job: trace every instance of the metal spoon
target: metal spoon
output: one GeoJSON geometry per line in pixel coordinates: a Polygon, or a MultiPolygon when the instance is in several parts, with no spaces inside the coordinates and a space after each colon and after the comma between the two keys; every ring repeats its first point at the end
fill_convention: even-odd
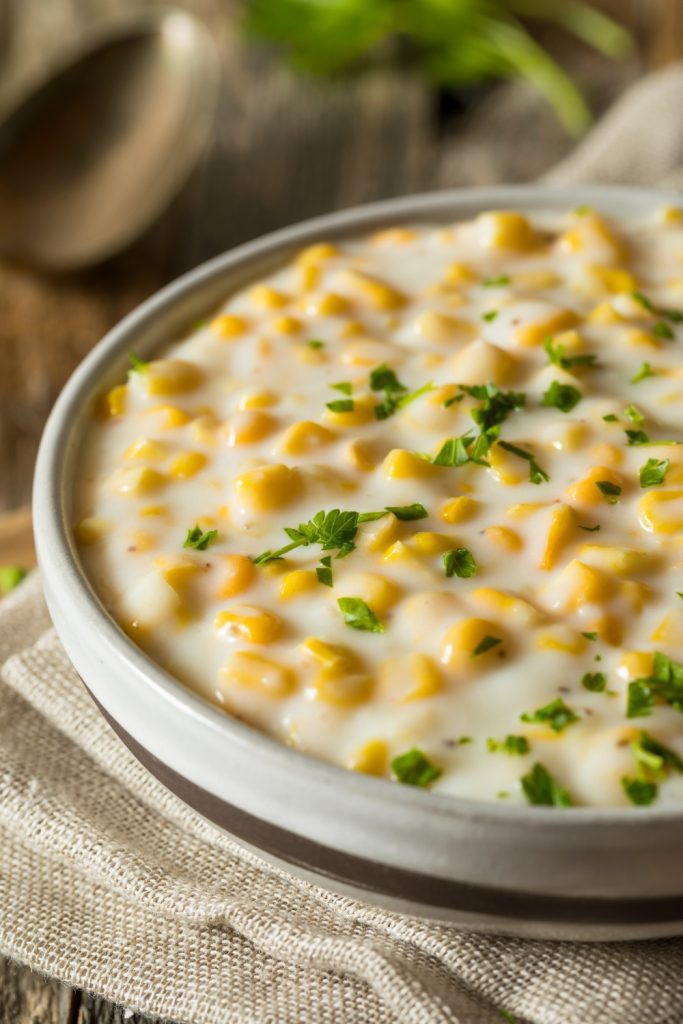
{"type": "Polygon", "coordinates": [[[220,74],[216,48],[206,28],[190,14],[172,8],[146,13],[110,27],[42,83],[0,121],[0,255],[49,270],[69,270],[96,263],[121,250],[154,221],[182,186],[206,143],[212,123],[220,74]]]}

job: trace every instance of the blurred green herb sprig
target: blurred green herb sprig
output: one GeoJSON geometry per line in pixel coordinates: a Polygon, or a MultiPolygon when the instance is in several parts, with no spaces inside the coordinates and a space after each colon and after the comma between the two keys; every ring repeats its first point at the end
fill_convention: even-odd
{"type": "Polygon", "coordinates": [[[336,75],[377,58],[397,43],[401,54],[408,52],[431,80],[441,88],[466,87],[487,79],[521,77],[528,81],[548,100],[567,129],[577,135],[590,124],[590,112],[583,95],[571,77],[531,35],[525,23],[539,22],[554,23],[610,58],[619,58],[629,53],[633,40],[626,29],[583,0],[247,0],[246,26],[248,33],[283,47],[294,69],[320,75],[336,75]]]}

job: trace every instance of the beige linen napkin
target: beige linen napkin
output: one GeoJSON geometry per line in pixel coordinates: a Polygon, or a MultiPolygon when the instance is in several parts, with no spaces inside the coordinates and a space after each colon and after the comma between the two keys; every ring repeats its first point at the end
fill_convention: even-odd
{"type": "MultiPolygon", "coordinates": [[[[683,1019],[683,939],[616,945],[549,943],[469,935],[456,929],[402,917],[329,894],[260,862],[194,813],[146,773],[119,742],[91,703],[49,624],[38,576],[34,574],[0,605],[0,951],[47,974],[143,1012],[193,1024],[493,1024],[502,1020],[501,1008],[531,1024],[679,1024],[683,1019]]],[[[676,67],[646,79],[627,94],[569,159],[546,177],[554,183],[607,180],[647,184],[683,182],[683,68],[676,67]]]]}

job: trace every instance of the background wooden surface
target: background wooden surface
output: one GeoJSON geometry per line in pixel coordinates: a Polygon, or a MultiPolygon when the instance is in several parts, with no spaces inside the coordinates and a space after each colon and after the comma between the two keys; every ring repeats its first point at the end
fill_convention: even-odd
{"type": "MultiPolygon", "coordinates": [[[[0,264],[0,513],[28,501],[33,463],[42,426],[56,395],[78,361],[121,316],[165,282],[221,250],[282,225],[323,212],[379,198],[439,187],[533,179],[568,152],[573,145],[543,102],[525,86],[513,83],[480,91],[466,102],[440,97],[417,77],[376,70],[350,81],[332,83],[295,79],[262,49],[246,47],[239,34],[235,4],[227,0],[187,0],[179,5],[197,12],[210,26],[224,56],[224,79],[213,143],[203,162],[166,215],[131,251],[92,271],[52,279],[0,264]]],[[[0,15],[9,13],[9,29],[0,16],[0,106],[22,92],[33,77],[58,60],[61,51],[106,19],[139,7],[139,0],[4,0],[0,0],[0,15]]],[[[639,52],[616,66],[552,35],[545,37],[584,84],[597,115],[646,69],[683,57],[683,0],[606,0],[603,4],[635,30],[639,52]]],[[[108,1024],[144,1020],[87,994],[68,989],[0,959],[0,1024],[108,1024]]]]}

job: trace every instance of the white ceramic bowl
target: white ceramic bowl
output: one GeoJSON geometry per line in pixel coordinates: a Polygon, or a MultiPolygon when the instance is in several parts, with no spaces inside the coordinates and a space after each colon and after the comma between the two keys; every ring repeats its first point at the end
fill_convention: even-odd
{"type": "Polygon", "coordinates": [[[608,939],[674,934],[683,928],[683,807],[606,810],[507,806],[444,797],[351,772],[296,752],[220,712],[181,685],[134,645],[108,615],[82,572],[71,529],[71,500],[81,438],[95,398],[125,375],[129,350],[146,358],[233,290],[264,274],[313,241],[357,234],[398,222],[449,222],[492,208],[572,208],[587,203],[608,214],[640,213],[678,198],[639,189],[510,187],[432,194],[389,201],[316,219],[275,233],[216,258],[163,289],[109,333],[76,370],[54,407],[42,440],[35,477],[34,516],[37,549],[49,611],[70,658],[102,712],[141,762],[182,799],[262,856],[331,889],[397,910],[479,929],[542,937],[608,939]]]}

